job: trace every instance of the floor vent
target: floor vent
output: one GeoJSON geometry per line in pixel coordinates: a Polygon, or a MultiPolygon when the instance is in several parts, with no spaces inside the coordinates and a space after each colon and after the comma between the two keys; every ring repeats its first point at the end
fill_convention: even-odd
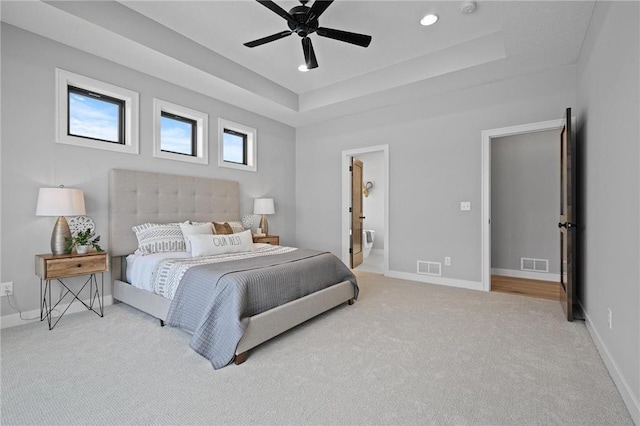
{"type": "Polygon", "coordinates": [[[521,270],[526,271],[538,272],[542,272],[546,273],[549,272],[549,261],[546,259],[522,258],[521,259],[521,270]]]}
{"type": "Polygon", "coordinates": [[[437,276],[441,276],[441,263],[439,262],[421,261],[417,261],[417,274],[426,275],[437,276]]]}

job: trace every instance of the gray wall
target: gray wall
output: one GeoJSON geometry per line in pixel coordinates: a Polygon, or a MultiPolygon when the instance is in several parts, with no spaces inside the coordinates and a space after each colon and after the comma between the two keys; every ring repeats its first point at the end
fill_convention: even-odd
{"type": "Polygon", "coordinates": [[[374,185],[368,196],[363,198],[363,213],[366,218],[363,225],[364,229],[375,230],[375,236],[373,249],[381,250],[384,249],[384,200],[385,192],[384,169],[384,156],[382,152],[372,152],[374,153],[360,154],[356,157],[363,162],[363,182],[371,181],[374,185]]]}
{"type": "MultiPolygon", "coordinates": [[[[38,188],[62,185],[84,189],[88,216],[93,218],[105,247],[108,247],[108,171],[113,168],[144,170],[184,175],[215,177],[240,181],[241,197],[241,214],[252,213],[254,197],[267,196],[275,198],[276,214],[269,217],[270,229],[281,236],[282,244],[295,244],[295,131],[290,127],[71,48],[2,23],[2,143],[1,152],[2,216],[2,260],[1,281],[14,281],[15,300],[22,310],[38,310],[39,280],[34,274],[34,254],[50,252],[49,241],[55,218],[35,216],[38,188]],[[57,67],[140,92],[140,156],[59,144],[55,143],[55,84],[54,71],[57,67]],[[209,166],[152,158],[152,102],[155,97],[209,114],[209,166]],[[258,173],[217,168],[217,117],[221,117],[258,129],[258,173]]],[[[15,313],[2,297],[1,311],[3,316],[15,313]]]]}
{"type": "Polygon", "coordinates": [[[594,340],[599,341],[604,348],[604,359],[611,358],[612,366],[626,383],[617,382],[618,387],[626,387],[636,402],[631,402],[625,392],[621,392],[628,406],[635,404],[635,422],[640,424],[640,172],[640,137],[639,122],[640,112],[639,21],[639,4],[635,2],[597,2],[589,29],[578,63],[578,98],[576,114],[578,119],[578,145],[582,151],[582,211],[584,262],[581,270],[583,278],[580,299],[593,331],[594,340]],[[612,310],[613,328],[608,327],[608,309],[612,310]]]}
{"type": "MultiPolygon", "coordinates": [[[[575,104],[575,66],[567,66],[553,70],[425,98],[327,122],[297,129],[297,183],[296,187],[297,215],[297,240],[299,245],[328,250],[341,256],[341,151],[389,143],[390,169],[389,185],[390,195],[390,236],[387,242],[390,253],[389,270],[415,274],[417,260],[431,260],[443,262],[445,256],[452,257],[452,266],[443,268],[443,277],[481,282],[481,130],[562,118],[564,107],[575,104]],[[472,211],[460,212],[460,201],[472,201],[472,211]],[[317,232],[317,224],[323,224],[322,232],[317,232]]],[[[444,76],[433,84],[450,81],[450,76],[444,76]]]]}
{"type": "Polygon", "coordinates": [[[520,259],[524,257],[549,260],[549,273],[559,274],[559,233],[557,225],[559,217],[560,179],[560,130],[529,133],[491,139],[491,267],[512,270],[521,270],[520,259]]]}

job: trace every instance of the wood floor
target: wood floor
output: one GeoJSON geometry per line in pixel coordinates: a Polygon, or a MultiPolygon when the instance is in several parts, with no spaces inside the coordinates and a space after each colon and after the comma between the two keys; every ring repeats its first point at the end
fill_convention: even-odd
{"type": "Polygon", "coordinates": [[[491,280],[491,290],[499,292],[523,295],[526,296],[554,300],[559,300],[560,290],[560,282],[555,282],[496,275],[492,275],[491,280]]]}

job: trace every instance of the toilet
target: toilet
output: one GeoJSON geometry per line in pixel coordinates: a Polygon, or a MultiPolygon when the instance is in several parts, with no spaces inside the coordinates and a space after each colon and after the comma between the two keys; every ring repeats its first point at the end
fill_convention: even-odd
{"type": "Polygon", "coordinates": [[[373,243],[375,239],[375,231],[373,230],[363,230],[362,233],[363,256],[363,259],[368,257],[370,253],[373,246],[373,243]],[[370,233],[370,242],[367,237],[367,233],[370,233]]]}

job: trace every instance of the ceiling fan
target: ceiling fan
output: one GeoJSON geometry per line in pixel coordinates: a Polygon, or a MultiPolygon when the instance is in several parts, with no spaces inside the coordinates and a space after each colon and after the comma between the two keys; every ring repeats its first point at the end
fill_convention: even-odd
{"type": "Polygon", "coordinates": [[[311,7],[305,6],[310,0],[299,0],[302,5],[294,7],[288,12],[283,9],[271,0],[256,0],[261,4],[280,16],[286,20],[288,25],[289,29],[269,36],[245,43],[244,45],[251,48],[281,39],[295,33],[302,38],[302,45],[307,69],[317,68],[318,64],[311,40],[308,36],[315,32],[320,36],[333,39],[364,47],[368,47],[372,39],[371,36],[323,27],[320,27],[318,19],[331,4],[335,0],[315,0],[311,7]]]}

